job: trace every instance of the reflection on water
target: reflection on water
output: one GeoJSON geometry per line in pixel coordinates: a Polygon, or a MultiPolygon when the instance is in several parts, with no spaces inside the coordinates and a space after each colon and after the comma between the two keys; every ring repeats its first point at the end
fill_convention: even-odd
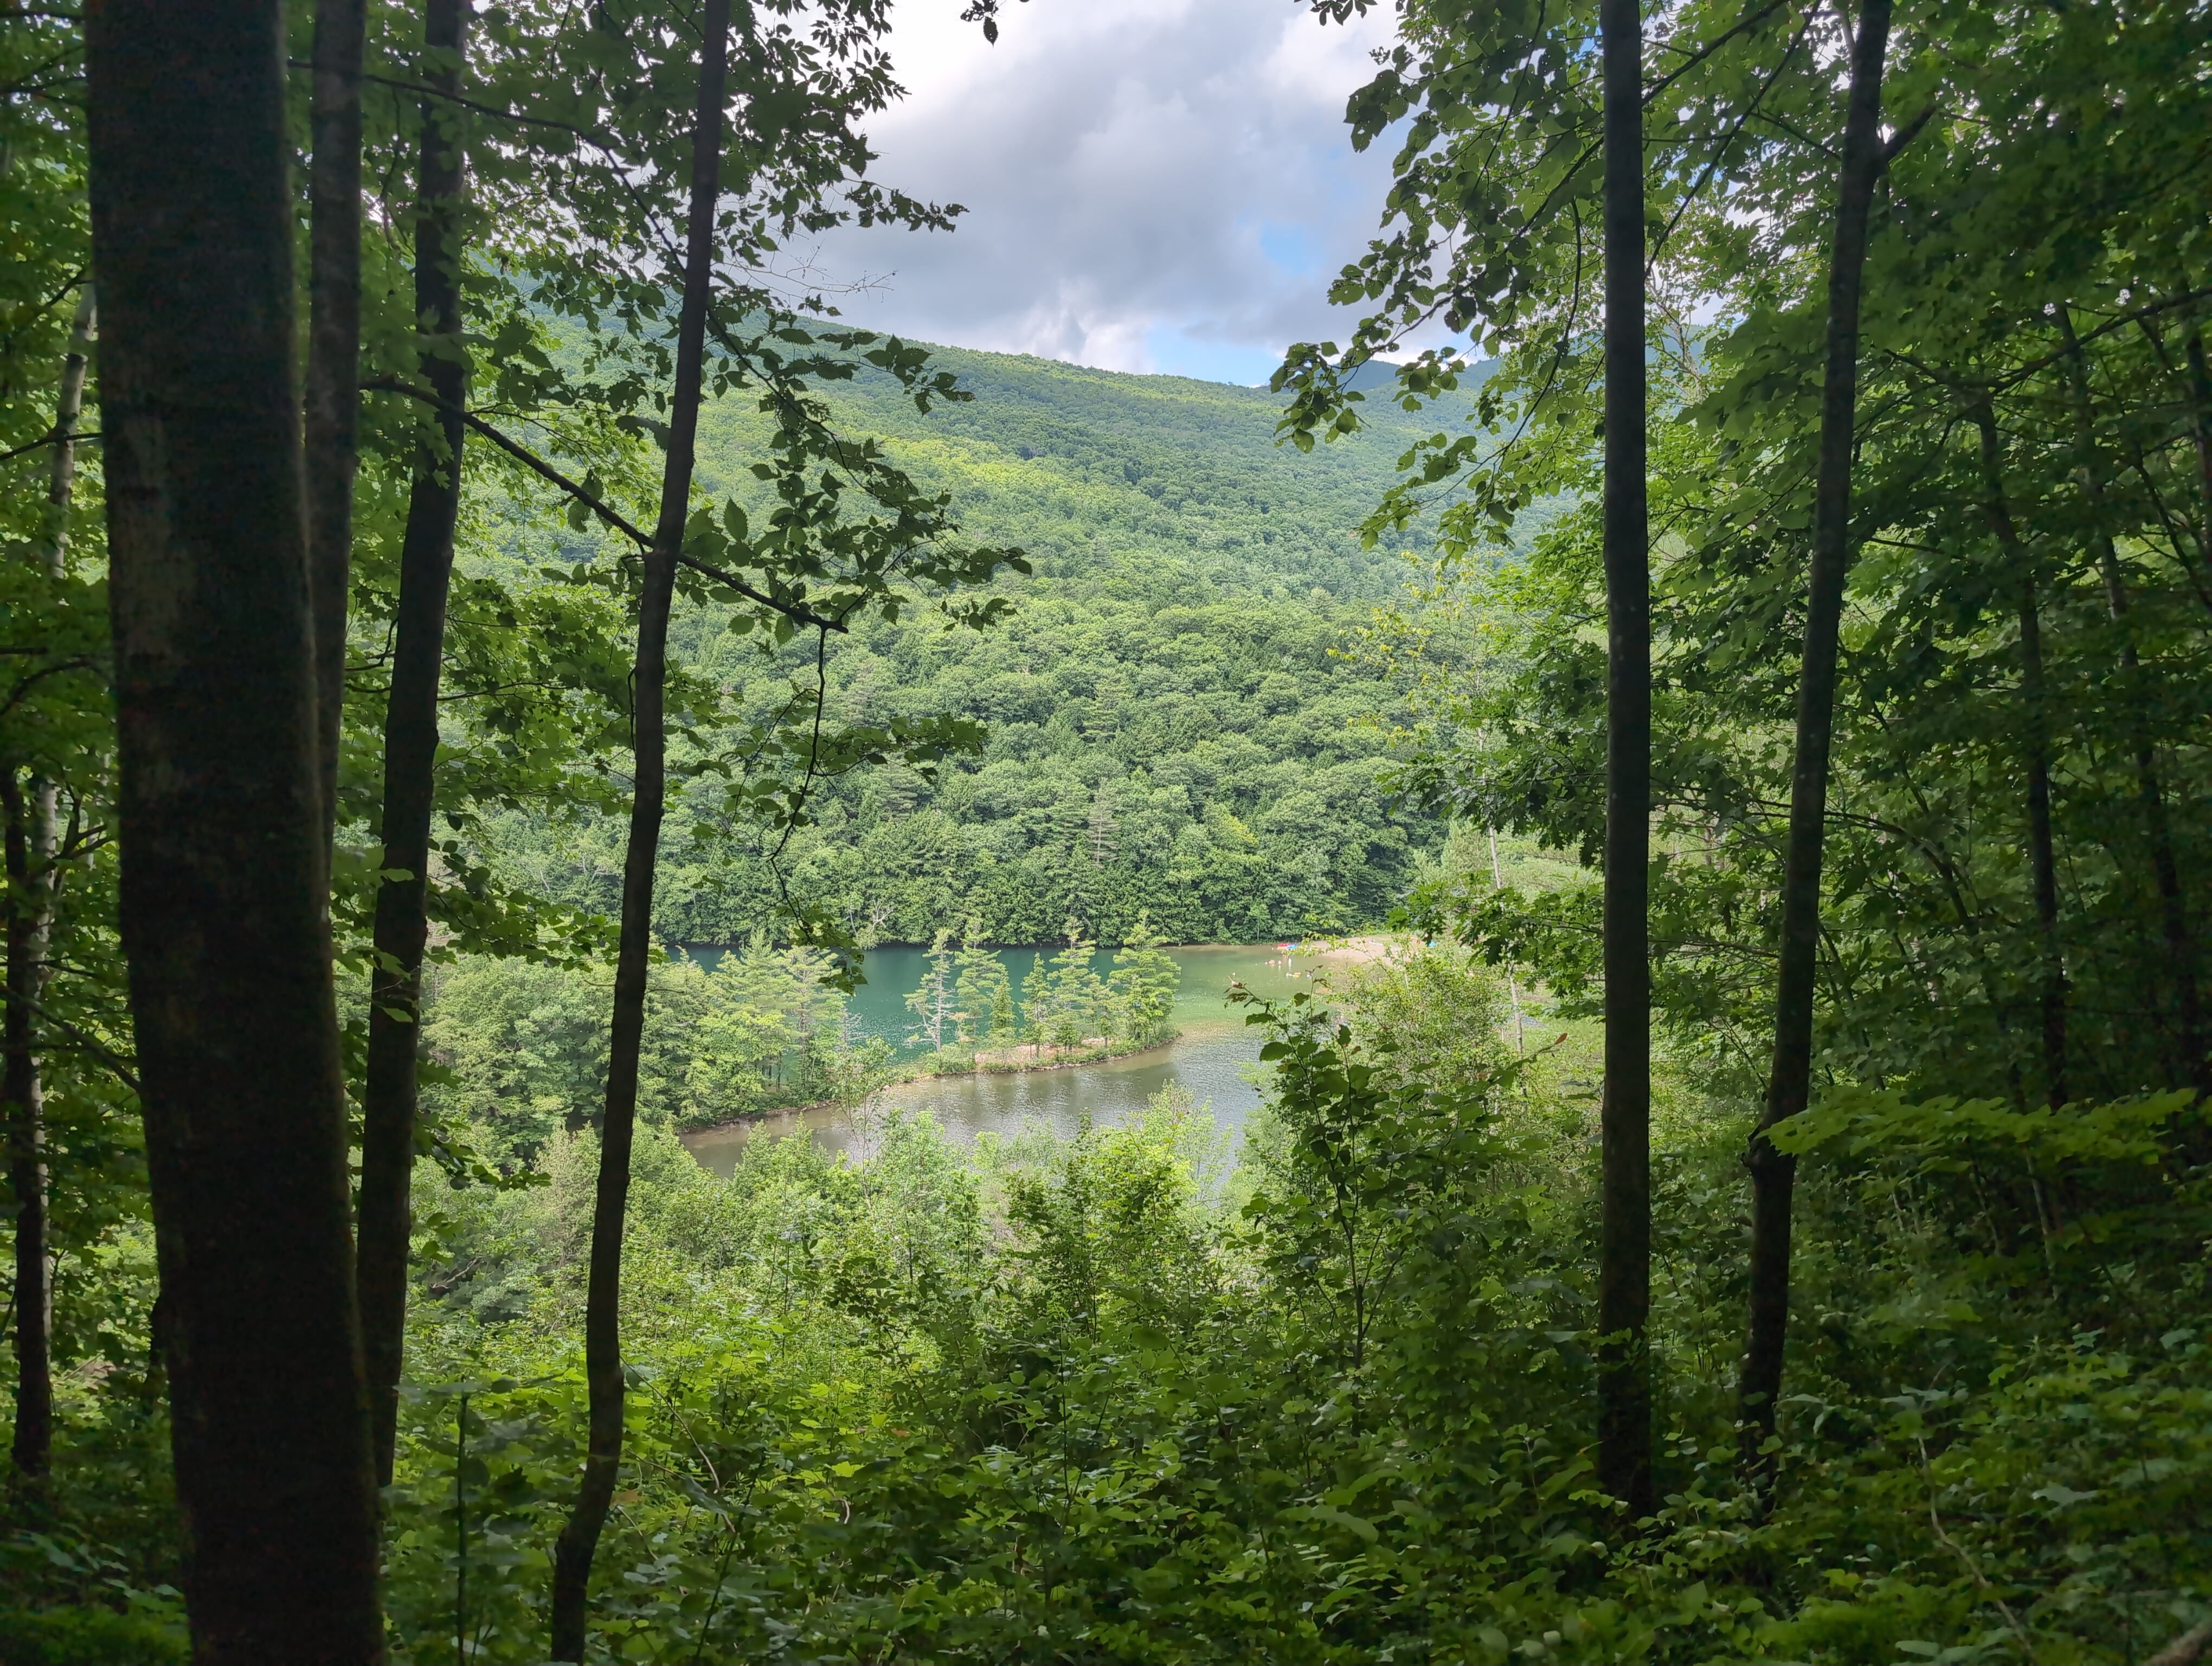
{"type": "MultiPolygon", "coordinates": [[[[1231,982],[1239,979],[1263,997],[1281,998],[1303,983],[1315,963],[1269,945],[1189,947],[1170,950],[1182,973],[1176,1010],[1181,1037],[1169,1046],[1099,1064],[1053,1070],[934,1078],[899,1085],[883,1096],[884,1104],[912,1111],[927,1110],[954,1137],[965,1140],[985,1129],[1013,1134],[1027,1122],[1042,1123],[1062,1134],[1073,1133],[1086,1114],[1096,1124],[1116,1123],[1141,1110],[1148,1100],[1170,1084],[1180,1084],[1210,1109],[1224,1130],[1237,1130],[1261,1096],[1239,1071],[1256,1061],[1261,1036],[1222,999],[1231,982]]],[[[737,1125],[685,1134],[683,1141],[703,1164],[719,1173],[730,1173],[742,1145],[756,1133],[772,1136],[806,1130],[828,1151],[854,1150],[862,1138],[849,1113],[835,1110],[805,1110],[765,1116],[737,1125]]],[[[871,951],[866,970],[886,1012],[920,981],[921,951],[871,951]]],[[[1027,970],[1030,951],[1003,953],[1017,976],[1027,970]]]]}

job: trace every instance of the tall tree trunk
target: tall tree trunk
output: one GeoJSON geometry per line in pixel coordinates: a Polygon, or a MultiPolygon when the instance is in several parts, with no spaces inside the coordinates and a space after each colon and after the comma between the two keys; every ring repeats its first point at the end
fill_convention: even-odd
{"type": "MultiPolygon", "coordinates": [[[[417,1081],[421,973],[427,938],[427,881],[439,721],[438,702],[463,453],[466,367],[460,339],[460,211],[465,171],[459,106],[448,96],[423,100],[414,273],[422,373],[438,399],[434,425],[419,443],[404,541],[385,737],[382,866],[387,876],[377,893],[359,1198],[359,1275],[366,1367],[378,1477],[388,1484],[392,1472],[407,1299],[417,1081]]],[[[447,94],[459,92],[467,13],[465,0],[428,0],[422,83],[447,94]]]]}
{"type": "MultiPolygon", "coordinates": [[[[2164,973],[2173,983],[2179,1036],[2179,1074],[2203,1092],[2212,1092],[2212,1072],[2209,1072],[2203,1042],[2196,958],[2154,748],[2147,727],[2136,719],[2136,772],[2167,953],[2164,973]]],[[[2076,471],[2091,524],[2090,542],[2104,582],[2110,616],[2121,636],[2122,666],[2131,712],[2143,694],[2143,678],[2123,572],[2104,514],[2103,481],[2099,465],[2087,362],[2071,323],[2070,310],[2062,306],[2058,318],[2066,346],[2079,464],[2076,471]]]]}
{"type": "Polygon", "coordinates": [[[2021,574],[2019,599],[2031,867],[2041,949],[2040,1008],[2043,1056],[2048,1104],[2057,1109],[2069,1102],[2067,1006],[2069,987],[2060,940],[2051,806],[2047,688],[2043,660],[2036,582],[2032,569],[2021,574]]]}
{"type": "Polygon", "coordinates": [[[620,1279],[651,940],[652,905],[665,787],[664,696],[668,621],[692,475],[710,289],[726,100],[729,0],[705,0],[688,222],[687,258],[661,500],[653,548],[644,557],[634,688],[635,790],[626,853],[608,1071],[588,1273],[586,1337],[589,1424],[586,1462],[574,1509],[557,1544],[550,1619],[553,1659],[584,1661],[588,1584],[594,1552],[615,1491],[623,1439],[624,1388],[619,1334],[620,1279]]]}
{"type": "Polygon", "coordinates": [[[18,1383],[11,1458],[18,1474],[37,1481],[48,1472],[52,1425],[51,1273],[40,1080],[33,1034],[34,1012],[46,981],[52,897],[55,796],[52,783],[33,777],[27,796],[14,763],[0,768],[0,807],[5,817],[4,856],[7,888],[4,1040],[4,1095],[7,1110],[11,1188],[15,1204],[14,1291],[18,1383]]]}
{"type": "Polygon", "coordinates": [[[1808,613],[1798,693],[1772,1057],[1765,1101],[1744,1158],[1753,1190],[1747,1344],[1739,1379],[1740,1457],[1744,1472],[1762,1487],[1770,1486],[1789,1310],[1795,1162],[1767,1137],[1772,1127],[1805,1110],[1809,1098],[1826,793],[1829,780],[1841,611],[1851,550],[1849,531],[1862,285],[1873,194],[1883,166],[1880,108],[1892,9],[1888,0],[1863,0],[1855,34],[1828,283],[1826,362],[1808,581],[1808,613]]]}
{"type": "Polygon", "coordinates": [[[2190,389],[2194,412],[2195,444],[2198,459],[2203,516],[2199,535],[2201,560],[2212,565],[2212,368],[2208,368],[2207,356],[2200,327],[2193,323],[2185,341],[2185,353],[2190,369],[2190,389]]]}
{"type": "Polygon", "coordinates": [[[2015,579],[2021,654],[2022,750],[2027,775],[2030,866],[2039,940],[2039,1000],[2043,1062],[2047,1103],[2055,1108],[2067,1104],[2067,980],[2058,930],[2058,908],[2051,816],[2048,701],[2041,646],[2039,614],[2033,562],[2017,532],[2003,491],[2001,444],[1991,405],[1984,399],[1972,414],[1979,435],[1985,511],[2002,552],[2015,579]]]}
{"type": "MultiPolygon", "coordinates": [[[[15,1203],[14,1291],[18,1383],[11,1458],[18,1474],[36,1481],[49,1468],[52,1423],[51,1267],[42,1088],[34,1036],[36,1009],[46,987],[55,895],[57,782],[33,771],[23,790],[10,763],[0,782],[0,800],[4,800],[8,887],[4,1030],[4,1086],[11,1192],[15,1203]]],[[[75,469],[76,441],[95,319],[94,289],[87,283],[76,307],[58,398],[46,523],[32,552],[51,578],[64,572],[75,469]]]]}
{"type": "Polygon", "coordinates": [[[333,990],[294,356],[293,222],[280,4],[106,0],[87,11],[90,201],[103,322],[101,393],[118,726],[120,904],[169,1347],[174,1474],[190,1546],[187,1609],[201,1665],[374,1662],[382,1656],[374,1500],[349,1239],[345,1111],[333,990]]]}
{"type": "Polygon", "coordinates": [[[1653,1509],[1648,1322],[1650,1288],[1650,980],[1648,933],[1650,702],[1650,642],[1646,473],[1645,203],[1642,133],[1641,33],[1638,0],[1604,0],[1601,11],[1604,84],[1604,264],[1605,267],[1603,556],[1607,605],[1607,787],[1603,913],[1604,1076],[1601,1104],[1601,1221],[1599,1279],[1600,1484],[1640,1520],[1653,1509]]]}
{"type": "Polygon", "coordinates": [[[320,763],[326,822],[335,824],[339,741],[344,685],[352,501],[356,460],[361,290],[362,77],[365,50],[366,0],[316,0],[311,111],[309,333],[303,423],[308,561],[314,629],[320,763]]]}

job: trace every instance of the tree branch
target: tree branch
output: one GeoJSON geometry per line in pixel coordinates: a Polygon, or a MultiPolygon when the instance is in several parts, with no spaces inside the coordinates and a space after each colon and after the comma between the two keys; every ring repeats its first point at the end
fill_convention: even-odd
{"type": "MultiPolygon", "coordinates": [[[[461,411],[463,423],[629,538],[643,552],[654,547],[651,538],[611,507],[476,414],[461,411]]],[[[804,604],[777,599],[732,574],[678,551],[677,562],[724,585],[752,601],[806,627],[849,634],[847,624],[817,614],[804,604]]],[[[442,404],[434,395],[393,379],[364,383],[363,391],[398,392],[435,406],[442,404]]]]}
{"type": "Polygon", "coordinates": [[[74,431],[65,434],[58,429],[50,431],[35,440],[0,453],[0,462],[5,462],[17,457],[64,441],[74,442],[104,438],[99,431],[83,432],[74,431]]]}

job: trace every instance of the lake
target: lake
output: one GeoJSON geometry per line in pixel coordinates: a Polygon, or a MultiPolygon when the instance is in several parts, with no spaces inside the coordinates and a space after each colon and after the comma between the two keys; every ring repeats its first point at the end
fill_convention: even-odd
{"type": "MultiPolygon", "coordinates": [[[[1260,1091],[1240,1073],[1256,1061],[1261,1037],[1224,998],[1231,982],[1240,980],[1259,995],[1279,999],[1304,984],[1318,960],[1272,945],[1204,945],[1169,949],[1181,973],[1176,1011],[1179,1039],[1162,1048],[1098,1064],[1049,1070],[931,1078],[896,1085],[882,1095],[882,1103],[913,1111],[929,1110],[939,1125],[963,1141],[987,1129],[1012,1134],[1030,1122],[1072,1134],[1086,1115],[1096,1123],[1111,1125],[1142,1110],[1148,1099],[1176,1083],[1210,1109],[1218,1124],[1233,1132],[1261,1099],[1260,1091]]],[[[903,999],[921,985],[927,956],[920,947],[869,950],[864,968],[869,981],[848,1005],[858,1036],[881,1036],[910,1056],[921,1049],[907,1042],[914,1023],[903,999]]],[[[718,1173],[730,1173],[744,1143],[751,1137],[808,1132],[825,1150],[855,1150],[864,1138],[847,1110],[810,1108],[684,1134],[683,1142],[704,1165],[718,1173]]],[[[1052,950],[997,952],[1018,984],[1039,955],[1048,962],[1052,950]]],[[[1110,952],[1097,959],[1102,976],[1110,965],[1110,952]]]]}

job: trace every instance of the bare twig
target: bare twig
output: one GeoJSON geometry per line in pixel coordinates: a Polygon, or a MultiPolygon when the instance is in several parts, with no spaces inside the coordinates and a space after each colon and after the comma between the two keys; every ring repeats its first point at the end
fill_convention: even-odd
{"type": "Polygon", "coordinates": [[[98,432],[64,432],[57,428],[31,441],[0,453],[0,462],[4,462],[56,443],[65,441],[72,442],[102,439],[103,435],[98,432]]]}
{"type": "Polygon", "coordinates": [[[125,1059],[71,1024],[58,1016],[40,1003],[26,996],[18,996],[27,1006],[80,1049],[94,1056],[135,1094],[143,1094],[133,1061],[125,1059]]]}
{"type": "Polygon", "coordinates": [[[431,1295],[442,1297],[471,1275],[481,1263],[482,1256],[471,1259],[441,1279],[431,1281],[426,1286],[431,1295]]]}

